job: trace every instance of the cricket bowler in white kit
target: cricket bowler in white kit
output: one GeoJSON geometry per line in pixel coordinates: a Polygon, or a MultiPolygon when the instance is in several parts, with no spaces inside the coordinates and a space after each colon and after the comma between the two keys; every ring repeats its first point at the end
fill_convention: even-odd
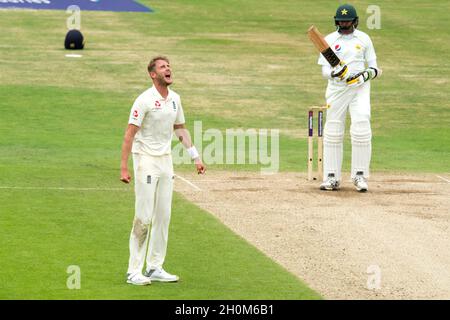
{"type": "Polygon", "coordinates": [[[132,180],[128,170],[128,158],[131,151],[133,155],[133,162],[135,185],[135,216],[129,242],[130,254],[127,276],[127,283],[138,285],[148,285],[151,281],[172,282],[178,281],[178,276],[167,273],[162,267],[165,259],[167,247],[174,177],[171,153],[172,134],[175,133],[194,161],[198,174],[204,174],[205,168],[196,149],[192,144],[188,130],[184,126],[185,120],[179,95],[168,88],[173,81],[169,60],[165,57],[159,56],[152,59],[148,66],[148,72],[153,82],[153,86],[141,94],[135,101],[132,107],[122,148],[121,169],[121,181],[128,183],[132,180]],[[146,266],[144,274],[142,272],[146,261],[146,266]]]}
{"type": "Polygon", "coordinates": [[[351,118],[351,126],[350,130],[352,145],[351,177],[357,190],[363,192],[368,190],[367,178],[369,177],[369,169],[371,157],[371,140],[372,136],[370,122],[370,80],[382,74],[377,65],[377,59],[372,41],[367,34],[356,29],[358,24],[358,17],[354,7],[347,4],[340,6],[337,10],[335,18],[336,31],[326,36],[325,39],[337,56],[344,63],[333,68],[321,54],[317,63],[322,66],[322,74],[328,81],[326,92],[326,99],[328,107],[326,122],[324,129],[324,148],[323,163],[324,180],[320,187],[321,190],[337,190],[340,184],[343,153],[343,142],[347,110],[349,110],[351,118]]]}

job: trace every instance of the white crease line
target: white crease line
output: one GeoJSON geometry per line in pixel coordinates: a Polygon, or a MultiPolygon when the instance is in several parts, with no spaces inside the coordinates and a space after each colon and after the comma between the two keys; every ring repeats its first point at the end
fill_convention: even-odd
{"type": "Polygon", "coordinates": [[[79,54],[67,54],[64,56],[71,58],[80,58],[83,56],[79,54]]]}
{"type": "Polygon", "coordinates": [[[4,186],[0,186],[0,189],[4,189],[25,190],[53,190],[74,191],[129,191],[128,189],[120,188],[86,188],[66,187],[24,187],[4,186]]]}
{"type": "MultiPolygon", "coordinates": [[[[310,183],[306,179],[306,177],[295,177],[293,178],[271,179],[257,178],[251,178],[235,179],[231,178],[217,179],[203,179],[201,178],[193,180],[197,183],[217,182],[224,183],[241,183],[258,181],[262,183],[265,182],[306,182],[310,183]]],[[[410,181],[406,180],[392,181],[373,179],[369,180],[374,183],[385,183],[387,182],[392,184],[399,183],[417,184],[421,184],[425,183],[426,184],[435,183],[435,181],[410,181]]],[[[440,176],[437,176],[445,181],[450,183],[450,180],[444,178],[440,176]]],[[[353,180],[349,179],[345,181],[351,182],[353,180]]],[[[310,181],[313,185],[314,182],[315,181],[310,181]]]]}
{"type": "Polygon", "coordinates": [[[438,175],[435,176],[443,180],[443,181],[447,181],[445,182],[450,183],[450,180],[438,175]]]}
{"type": "Polygon", "coordinates": [[[186,179],[178,175],[175,176],[177,177],[192,187],[198,191],[202,191],[199,187],[195,185],[186,179]]]}
{"type": "MultiPolygon", "coordinates": [[[[204,180],[202,179],[197,181],[202,182],[210,182],[229,183],[246,183],[246,182],[250,183],[250,182],[252,183],[256,181],[257,182],[261,182],[261,183],[265,182],[269,182],[271,180],[253,179],[241,179],[243,180],[236,179],[238,180],[232,179],[227,179],[209,180],[204,180]]],[[[281,182],[285,180],[275,180],[281,182]]]]}
{"type": "Polygon", "coordinates": [[[256,178],[252,179],[204,179],[199,178],[199,179],[194,181],[197,183],[198,182],[202,183],[203,182],[216,182],[225,183],[244,182],[251,182],[255,181],[266,182],[279,181],[284,182],[288,182],[295,181],[295,179],[278,179],[274,180],[264,179],[260,179],[256,178]]]}

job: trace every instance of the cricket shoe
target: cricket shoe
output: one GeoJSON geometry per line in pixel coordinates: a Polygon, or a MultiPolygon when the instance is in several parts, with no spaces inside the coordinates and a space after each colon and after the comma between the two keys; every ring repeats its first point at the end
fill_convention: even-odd
{"type": "Polygon", "coordinates": [[[134,274],[128,274],[127,281],[128,284],[138,285],[142,286],[151,284],[151,282],[150,278],[145,276],[141,273],[136,273],[134,274]]]}
{"type": "Polygon", "coordinates": [[[162,268],[159,268],[155,269],[151,269],[145,272],[144,275],[150,278],[151,281],[158,282],[176,282],[180,279],[177,275],[173,275],[168,273],[164,270],[162,268]]]}
{"type": "Polygon", "coordinates": [[[353,179],[353,183],[355,186],[358,192],[364,192],[368,191],[368,187],[367,180],[364,176],[362,171],[358,171],[353,179]]]}
{"type": "Polygon", "coordinates": [[[320,186],[320,190],[330,190],[328,191],[334,190],[338,190],[339,188],[339,182],[340,181],[336,180],[334,173],[330,173],[327,178],[320,186]]]}

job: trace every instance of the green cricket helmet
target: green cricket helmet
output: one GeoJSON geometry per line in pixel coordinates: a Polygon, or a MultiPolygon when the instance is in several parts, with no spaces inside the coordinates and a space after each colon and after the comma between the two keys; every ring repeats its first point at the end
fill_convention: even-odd
{"type": "Polygon", "coordinates": [[[354,29],[357,28],[359,20],[356,10],[352,5],[348,4],[345,4],[338,7],[336,13],[334,17],[335,25],[337,26],[338,30],[338,31],[343,30],[348,30],[353,27],[354,29]],[[339,21],[352,21],[352,25],[346,28],[344,27],[339,26],[339,21]]]}

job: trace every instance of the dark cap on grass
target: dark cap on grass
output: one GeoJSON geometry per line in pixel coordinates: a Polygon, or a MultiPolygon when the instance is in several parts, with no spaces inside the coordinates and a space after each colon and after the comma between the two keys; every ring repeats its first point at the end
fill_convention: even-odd
{"type": "Polygon", "coordinates": [[[74,50],[79,50],[84,48],[84,38],[82,34],[79,30],[74,29],[67,32],[65,39],[65,49],[74,50]]]}

